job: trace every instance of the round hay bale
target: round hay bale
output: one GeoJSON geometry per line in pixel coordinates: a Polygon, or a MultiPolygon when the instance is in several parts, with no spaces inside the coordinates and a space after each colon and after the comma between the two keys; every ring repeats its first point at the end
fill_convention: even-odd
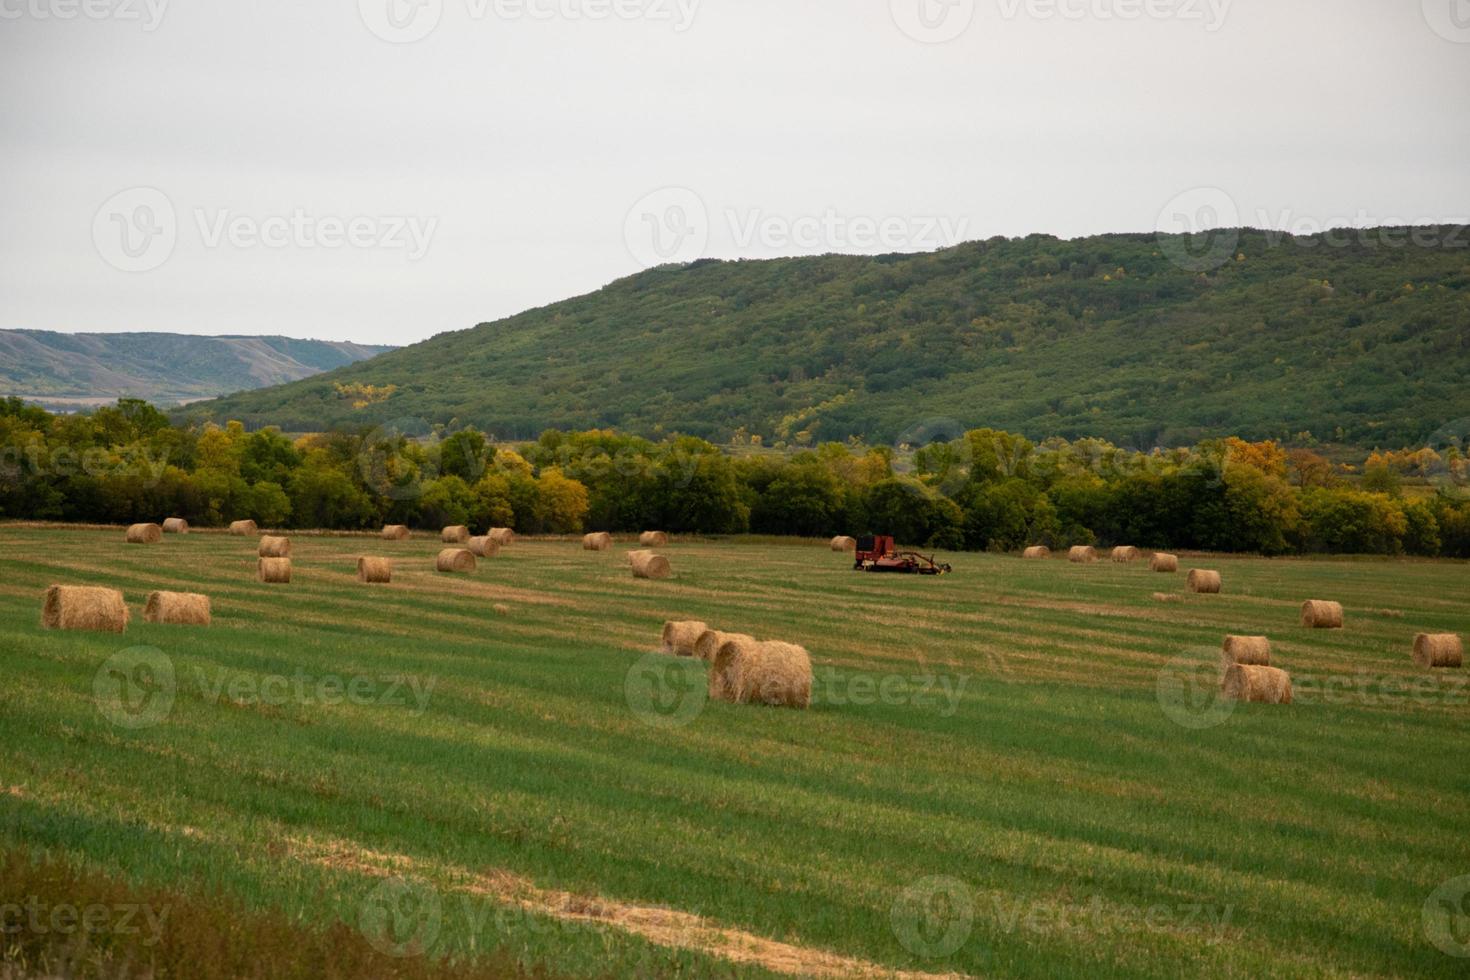
{"type": "Polygon", "coordinates": [[[1074,546],[1070,548],[1068,558],[1071,563],[1091,563],[1096,561],[1098,556],[1095,548],[1090,546],[1074,546]]]}
{"type": "Polygon", "coordinates": [[[632,574],[635,578],[646,579],[667,579],[672,575],[670,563],[667,558],[653,553],[635,556],[631,561],[632,574]]]}
{"type": "Polygon", "coordinates": [[[1199,569],[1193,569],[1188,573],[1187,586],[1190,592],[1204,594],[1219,594],[1222,590],[1222,578],[1218,571],[1199,569]]]}
{"type": "Polygon", "coordinates": [[[1118,546],[1112,549],[1110,557],[1113,562],[1118,563],[1130,563],[1140,559],[1140,552],[1135,546],[1118,546]]]}
{"type": "Polygon", "coordinates": [[[583,549],[589,551],[603,551],[610,550],[613,546],[613,539],[610,533],[604,532],[595,532],[584,535],[583,542],[583,549]]]}
{"type": "Polygon", "coordinates": [[[485,558],[494,558],[498,556],[501,547],[500,543],[490,536],[471,537],[468,543],[469,548],[476,557],[485,558]]]}
{"type": "Polygon", "coordinates": [[[1303,604],[1301,612],[1301,626],[1317,629],[1341,629],[1344,624],[1344,611],[1341,603],[1319,600],[1308,600],[1303,604]]]}
{"type": "Polygon", "coordinates": [[[1035,545],[1025,549],[1022,554],[1023,559],[1034,560],[1047,559],[1051,557],[1051,549],[1045,546],[1035,545]]]}
{"type": "Polygon", "coordinates": [[[112,588],[96,587],[52,585],[46,591],[43,603],[42,624],[44,629],[85,630],[120,633],[124,631],[130,619],[130,614],[121,592],[112,588]]]}
{"type": "Polygon", "coordinates": [[[857,543],[855,538],[848,536],[839,535],[832,538],[830,544],[830,549],[834,552],[855,552],[857,543]]]}
{"type": "Polygon", "coordinates": [[[751,636],[740,634],[727,634],[716,647],[708,674],[708,695],[711,700],[736,701],[735,692],[739,690],[738,663],[760,643],[751,636]]]}
{"type": "Polygon", "coordinates": [[[1262,636],[1231,636],[1226,637],[1222,649],[1222,662],[1226,669],[1237,664],[1246,665],[1271,666],[1271,646],[1269,638],[1262,636]]]}
{"type": "Polygon", "coordinates": [[[709,631],[708,624],[698,621],[667,621],[663,627],[661,635],[663,652],[682,657],[692,657],[696,655],[695,643],[702,634],[709,631]]]}
{"type": "Polygon", "coordinates": [[[126,533],[126,542],[136,544],[151,544],[160,542],[162,538],[162,529],[159,525],[150,523],[131,524],[126,533]]]}
{"type": "Polygon", "coordinates": [[[625,557],[630,565],[635,561],[637,557],[644,556],[648,556],[655,553],[645,549],[635,550],[625,553],[625,557]]]}
{"type": "Polygon", "coordinates": [[[165,520],[162,524],[162,532],[172,534],[183,534],[188,533],[189,529],[188,522],[184,519],[176,517],[172,517],[165,520]]]}
{"type": "Polygon", "coordinates": [[[410,529],[404,525],[384,525],[381,535],[383,540],[408,540],[411,535],[410,529]]]}
{"type": "Polygon", "coordinates": [[[494,539],[499,545],[504,546],[509,545],[513,543],[515,539],[515,534],[513,530],[509,528],[492,528],[488,536],[494,539]]]}
{"type": "Polygon", "coordinates": [[[287,584],[291,583],[292,569],[290,557],[260,557],[258,561],[258,580],[264,583],[287,584]]]}
{"type": "Polygon", "coordinates": [[[441,532],[441,542],[449,544],[462,544],[468,542],[471,536],[468,528],[464,526],[445,526],[441,532]]]}
{"type": "Polygon", "coordinates": [[[1155,553],[1150,560],[1150,569],[1155,572],[1162,573],[1170,573],[1177,572],[1179,567],[1179,560],[1176,555],[1165,553],[1155,553]]]}
{"type": "Polygon", "coordinates": [[[229,525],[228,534],[236,536],[252,536],[258,534],[258,527],[256,521],[247,519],[233,522],[229,525]]]}
{"type": "Polygon", "coordinates": [[[754,638],[743,634],[728,633],[711,629],[707,629],[696,638],[694,645],[694,656],[708,662],[713,662],[721,645],[730,640],[738,639],[754,642],[754,638]]]}
{"type": "Polygon", "coordinates": [[[1429,634],[1421,633],[1416,636],[1413,648],[1413,660],[1417,666],[1427,669],[1457,669],[1463,666],[1463,645],[1461,637],[1456,634],[1429,634]]]}
{"type": "Polygon", "coordinates": [[[382,584],[391,582],[392,574],[392,562],[390,558],[381,557],[359,556],[357,563],[357,578],[359,582],[382,584]]]}
{"type": "Polygon", "coordinates": [[[640,545],[649,548],[664,547],[669,544],[669,536],[666,532],[660,531],[645,531],[640,534],[639,539],[640,545]]]}
{"type": "Polygon", "coordinates": [[[470,550],[461,548],[451,548],[442,550],[437,557],[436,564],[436,571],[443,573],[465,573],[474,572],[476,567],[476,560],[474,555],[470,550]]]}
{"type": "Polygon", "coordinates": [[[811,704],[812,670],[809,654],[801,646],[782,642],[768,641],[749,644],[723,644],[720,650],[734,649],[736,654],[726,666],[722,690],[724,699],[736,703],[805,708],[811,704]]]}
{"type": "Polygon", "coordinates": [[[210,626],[211,622],[211,601],[208,595],[162,591],[153,591],[147,597],[144,610],[144,621],[151,623],[210,626]]]}
{"type": "Polygon", "coordinates": [[[1227,668],[1222,683],[1222,692],[1224,697],[1231,700],[1270,704],[1292,704],[1292,688],[1290,676],[1284,671],[1274,667],[1253,665],[1236,664],[1227,668]]]}
{"type": "Polygon", "coordinates": [[[258,550],[258,556],[262,558],[289,558],[291,553],[290,539],[285,537],[267,535],[260,538],[258,550]]]}

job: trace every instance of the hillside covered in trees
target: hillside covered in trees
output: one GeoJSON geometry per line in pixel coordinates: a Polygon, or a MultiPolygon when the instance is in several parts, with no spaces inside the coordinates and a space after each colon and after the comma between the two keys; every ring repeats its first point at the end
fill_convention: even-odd
{"type": "Polygon", "coordinates": [[[315,431],[415,418],[432,425],[474,425],[501,439],[531,438],[546,428],[612,427],[643,436],[681,432],[723,443],[748,436],[797,446],[856,437],[873,444],[928,440],[936,429],[951,435],[980,425],[1015,431],[1034,439],[1096,437],[1143,449],[1224,436],[1391,447],[1416,446],[1447,423],[1470,417],[1470,231],[1455,228],[1337,232],[1306,239],[1249,230],[1206,270],[1180,254],[1197,255],[1211,244],[1153,235],[1114,235],[1067,241],[1045,236],[971,243],[930,254],[697,263],[653,269],[577,298],[430,340],[303,381],[191,406],[176,418],[315,431]]]}

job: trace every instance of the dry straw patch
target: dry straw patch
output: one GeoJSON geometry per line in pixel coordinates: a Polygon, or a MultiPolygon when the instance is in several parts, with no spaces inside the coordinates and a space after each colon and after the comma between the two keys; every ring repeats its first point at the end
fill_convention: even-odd
{"type": "Polygon", "coordinates": [[[132,544],[153,544],[161,541],[163,531],[159,525],[151,523],[132,524],[126,531],[126,542],[132,544]]]}
{"type": "Polygon", "coordinates": [[[148,594],[145,604],[144,616],[145,622],[183,625],[196,625],[209,626],[211,622],[211,602],[208,595],[167,591],[154,591],[148,594]]]}
{"type": "Polygon", "coordinates": [[[47,629],[98,631],[120,633],[125,630],[131,616],[121,592],[116,589],[97,587],[53,585],[46,590],[43,603],[42,626],[47,629]]]}

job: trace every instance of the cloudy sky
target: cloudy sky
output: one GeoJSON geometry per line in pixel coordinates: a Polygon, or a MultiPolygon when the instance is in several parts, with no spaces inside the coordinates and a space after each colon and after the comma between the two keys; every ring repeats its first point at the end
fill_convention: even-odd
{"type": "Polygon", "coordinates": [[[966,239],[1044,232],[1068,236],[1215,221],[1287,228],[1470,220],[1470,0],[645,0],[0,0],[0,328],[272,334],[403,344],[585,292],[654,262],[695,258],[924,250],[966,239]]]}

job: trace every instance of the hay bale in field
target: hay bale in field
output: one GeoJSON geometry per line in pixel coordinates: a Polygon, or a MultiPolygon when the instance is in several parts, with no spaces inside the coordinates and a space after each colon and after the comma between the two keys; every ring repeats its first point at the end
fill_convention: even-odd
{"type": "Polygon", "coordinates": [[[449,544],[462,544],[468,542],[471,536],[468,528],[464,526],[445,526],[441,532],[441,542],[449,544]]]}
{"type": "Polygon", "coordinates": [[[258,557],[265,558],[289,558],[291,553],[290,541],[288,537],[266,535],[260,538],[258,549],[258,557]]]}
{"type": "Polygon", "coordinates": [[[832,537],[830,544],[830,549],[834,552],[855,552],[857,543],[855,538],[843,535],[832,537]]]}
{"type": "Polygon", "coordinates": [[[654,554],[651,550],[643,549],[629,551],[625,553],[625,558],[630,565],[639,557],[644,556],[648,556],[654,554]]]}
{"type": "Polygon", "coordinates": [[[229,526],[228,533],[234,536],[252,536],[258,534],[258,527],[255,520],[248,520],[233,521],[229,526]]]}
{"type": "Polygon", "coordinates": [[[385,525],[382,530],[381,536],[383,540],[408,540],[411,535],[410,529],[404,525],[385,525]]]}
{"type": "Polygon", "coordinates": [[[151,623],[210,626],[211,622],[211,601],[208,595],[162,591],[153,591],[147,597],[144,610],[144,621],[151,623]]]}
{"type": "Polygon", "coordinates": [[[1427,669],[1457,669],[1463,666],[1463,645],[1461,637],[1456,634],[1429,634],[1421,633],[1416,636],[1413,647],[1413,660],[1417,666],[1427,669]]]}
{"type": "Polygon", "coordinates": [[[1155,553],[1150,560],[1150,569],[1155,572],[1162,573],[1170,573],[1177,572],[1179,567],[1179,560],[1177,556],[1169,553],[1155,553]]]}
{"type": "Polygon", "coordinates": [[[1051,557],[1051,549],[1045,546],[1035,545],[1025,549],[1022,554],[1023,559],[1034,560],[1047,559],[1051,557]]]}
{"type": "Polygon", "coordinates": [[[696,655],[695,643],[702,634],[709,631],[708,624],[698,621],[667,621],[663,627],[661,635],[663,653],[684,657],[692,657],[696,655]]]}
{"type": "Polygon", "coordinates": [[[494,539],[499,544],[503,546],[512,544],[515,539],[515,534],[513,530],[509,528],[492,528],[488,536],[494,539]]]}
{"type": "Polygon", "coordinates": [[[287,584],[291,583],[292,569],[290,557],[259,557],[258,562],[258,580],[264,583],[287,584]]]}
{"type": "Polygon", "coordinates": [[[694,657],[709,662],[713,662],[720,647],[726,642],[732,640],[743,640],[754,642],[754,638],[744,634],[729,633],[711,629],[707,629],[696,638],[694,645],[694,657]]]}
{"type": "Polygon", "coordinates": [[[1097,560],[1097,552],[1095,548],[1090,546],[1074,546],[1070,548],[1068,558],[1071,563],[1091,563],[1097,560]]]}
{"type": "Polygon", "coordinates": [[[159,525],[150,523],[131,524],[126,533],[126,542],[137,544],[151,544],[160,542],[162,538],[162,529],[159,525]]]}
{"type": "Polygon", "coordinates": [[[1225,668],[1236,665],[1271,666],[1271,646],[1269,638],[1262,636],[1231,636],[1226,637],[1222,649],[1222,663],[1225,668]]]}
{"type": "Polygon", "coordinates": [[[172,534],[183,534],[188,533],[189,529],[188,522],[184,519],[176,517],[171,517],[163,521],[162,526],[162,532],[172,534]]]}
{"type": "Polygon", "coordinates": [[[379,584],[390,583],[392,576],[392,560],[384,557],[360,556],[357,562],[357,578],[359,582],[379,584]]]}
{"type": "Polygon", "coordinates": [[[635,556],[631,561],[632,574],[635,578],[646,579],[665,579],[671,576],[671,567],[667,558],[653,553],[649,553],[635,556]]]}
{"type": "Polygon", "coordinates": [[[455,548],[441,550],[436,561],[436,571],[443,573],[466,573],[475,571],[476,561],[474,554],[469,549],[455,548]]]}
{"type": "Polygon", "coordinates": [[[42,624],[44,629],[85,630],[122,633],[125,629],[131,617],[121,592],[112,588],[96,587],[52,585],[46,591],[43,603],[42,624]]]}
{"type": "Polygon", "coordinates": [[[613,539],[610,533],[604,532],[595,532],[584,535],[583,542],[583,549],[589,551],[603,551],[610,550],[613,546],[613,539]]]}
{"type": "Polygon", "coordinates": [[[1117,546],[1112,549],[1110,556],[1112,561],[1116,563],[1130,563],[1139,559],[1140,553],[1136,547],[1132,546],[1117,546]]]}
{"type": "Polygon", "coordinates": [[[740,638],[725,642],[720,647],[710,674],[711,696],[739,704],[760,704],[798,708],[808,708],[811,699],[812,673],[810,658],[806,650],[797,645],[775,641],[757,642],[740,638]]]}
{"type": "Polygon", "coordinates": [[[666,532],[660,531],[645,531],[640,534],[639,539],[640,545],[649,548],[664,547],[669,544],[669,536],[666,532]]]}
{"type": "Polygon", "coordinates": [[[487,535],[470,538],[468,543],[469,549],[476,557],[485,558],[494,558],[498,556],[501,547],[500,543],[491,537],[487,535]]]}
{"type": "Polygon", "coordinates": [[[1341,629],[1344,624],[1344,611],[1341,603],[1319,600],[1308,600],[1303,604],[1301,612],[1301,626],[1317,629],[1341,629]]]}
{"type": "Polygon", "coordinates": [[[1222,578],[1218,571],[1199,569],[1193,569],[1188,573],[1187,586],[1190,592],[1204,594],[1219,594],[1222,590],[1222,578]]]}
{"type": "Polygon", "coordinates": [[[1292,704],[1292,688],[1290,676],[1283,670],[1267,666],[1236,664],[1227,668],[1222,683],[1222,694],[1231,700],[1270,704],[1292,704]]]}

